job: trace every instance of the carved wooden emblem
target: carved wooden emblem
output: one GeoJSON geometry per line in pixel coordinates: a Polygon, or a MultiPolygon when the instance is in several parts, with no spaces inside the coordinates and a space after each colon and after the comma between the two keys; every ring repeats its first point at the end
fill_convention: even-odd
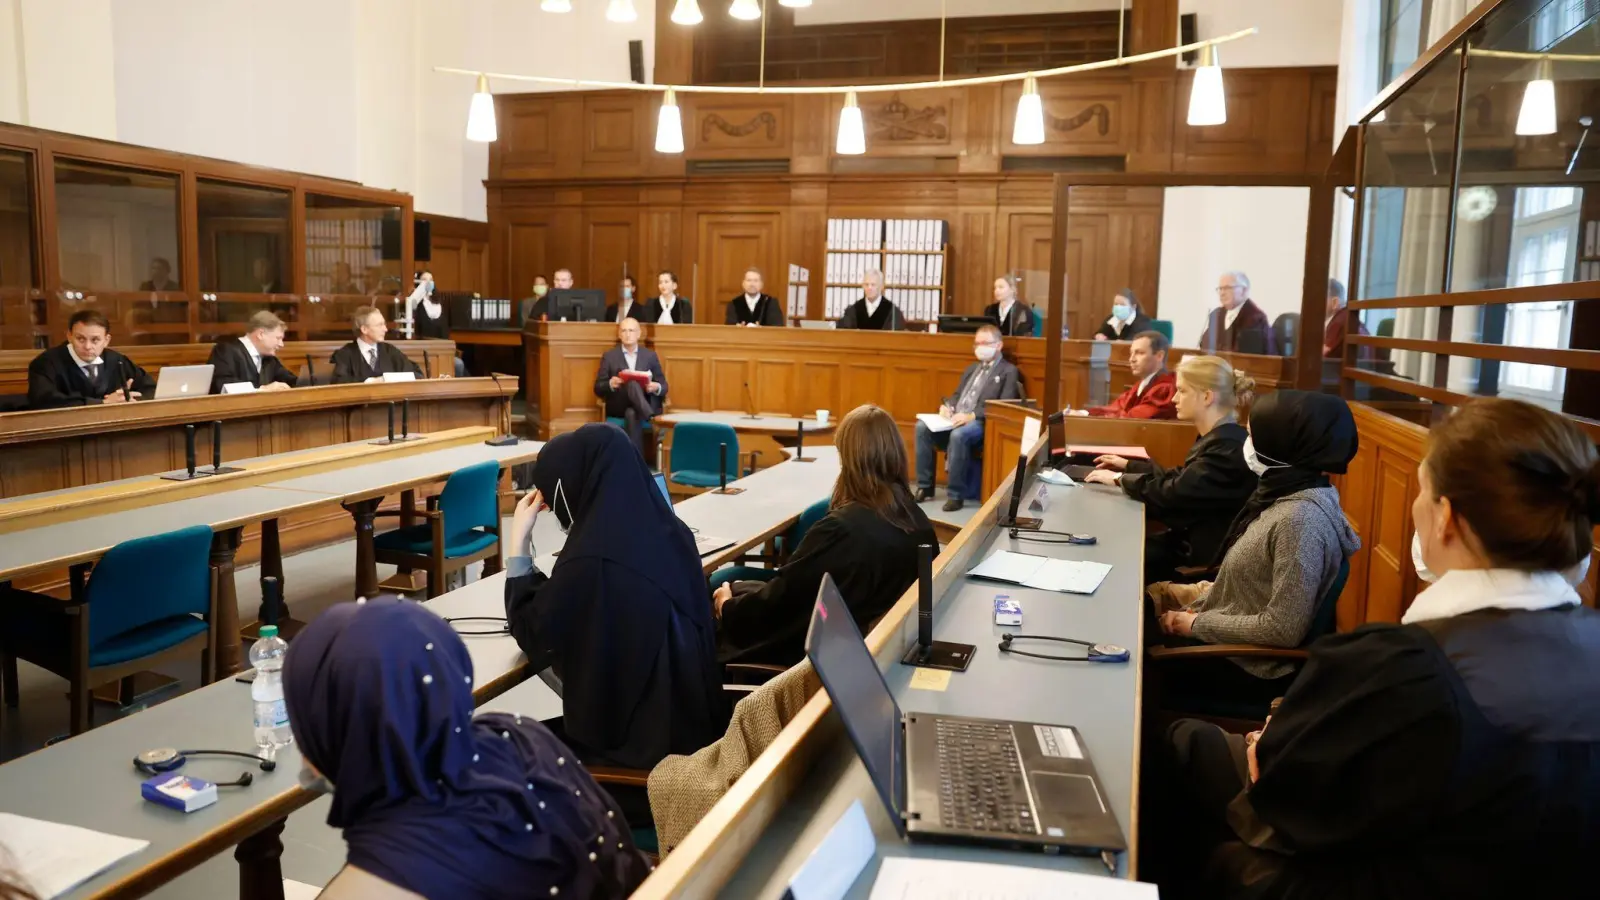
{"type": "Polygon", "coordinates": [[[702,120],[701,131],[701,141],[710,141],[713,129],[731,137],[744,137],[754,133],[763,128],[766,132],[766,139],[770,141],[775,139],[778,125],[776,115],[764,110],[742,124],[734,125],[719,114],[709,114],[702,120]]]}
{"type": "Polygon", "coordinates": [[[1062,118],[1051,114],[1048,109],[1044,110],[1044,118],[1051,129],[1062,132],[1074,131],[1093,120],[1096,124],[1096,130],[1101,137],[1109,133],[1110,110],[1105,104],[1094,103],[1071,117],[1062,118]]]}
{"type": "Polygon", "coordinates": [[[928,141],[937,142],[947,141],[949,136],[947,107],[942,104],[915,108],[904,103],[896,92],[885,104],[865,107],[863,112],[870,134],[874,139],[898,142],[928,141]]]}

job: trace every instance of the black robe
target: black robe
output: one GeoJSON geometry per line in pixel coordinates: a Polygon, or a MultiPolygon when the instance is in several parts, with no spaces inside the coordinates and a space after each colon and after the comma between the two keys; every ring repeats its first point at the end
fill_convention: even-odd
{"type": "Polygon", "coordinates": [[[32,409],[46,409],[102,403],[105,396],[122,388],[128,380],[132,380],[131,391],[142,394],[144,399],[154,399],[155,380],[126,356],[109,348],[101,352],[101,366],[98,381],[91,385],[65,342],[41,353],[30,362],[28,369],[28,406],[32,409]]]}
{"type": "Polygon", "coordinates": [[[1170,469],[1148,460],[1132,460],[1122,479],[1122,489],[1128,496],[1145,504],[1147,518],[1163,523],[1168,531],[1146,537],[1147,581],[1171,580],[1178,566],[1210,566],[1237,515],[1256,488],[1258,479],[1243,461],[1243,445],[1248,433],[1244,427],[1232,421],[1219,424],[1192,444],[1183,465],[1170,469]]]}
{"type": "Polygon", "coordinates": [[[331,354],[330,362],[333,367],[332,384],[364,383],[367,378],[378,377],[386,373],[410,372],[419,379],[426,377],[421,368],[390,342],[383,342],[377,345],[378,353],[378,368],[370,366],[357,341],[353,340],[331,354]]]}
{"type": "Polygon", "coordinates": [[[1136,311],[1132,320],[1125,324],[1120,334],[1114,329],[1108,321],[1103,321],[1095,334],[1103,335],[1106,339],[1114,341],[1130,341],[1143,332],[1154,330],[1152,320],[1142,312],[1136,311]]]}
{"type": "Polygon", "coordinates": [[[1600,657],[1600,613],[1572,605],[1545,611],[1484,610],[1411,625],[1376,625],[1321,640],[1257,745],[1259,779],[1229,805],[1228,821],[1243,843],[1225,845],[1219,859],[1236,876],[1228,895],[1379,900],[1425,898],[1577,897],[1594,895],[1593,861],[1600,844],[1600,657]],[[1238,877],[1258,879],[1249,891],[1238,886],[1238,877]]]}
{"type": "Polygon", "coordinates": [[[276,356],[262,356],[261,369],[257,371],[239,337],[229,336],[218,339],[207,362],[214,366],[211,392],[216,395],[222,393],[223,386],[230,383],[248,382],[258,388],[269,384],[281,382],[291,387],[296,386],[298,379],[276,356]]]}
{"type": "Polygon", "coordinates": [[[754,311],[750,310],[744,294],[740,293],[727,303],[724,325],[733,325],[755,324],[771,327],[781,327],[785,324],[784,309],[777,299],[764,293],[760,295],[754,311]]]}
{"type": "Polygon", "coordinates": [[[1000,320],[1000,303],[991,303],[985,309],[983,315],[996,321],[1002,336],[1034,336],[1034,318],[1036,314],[1029,305],[1015,300],[1005,321],[1000,320]]]}
{"type": "Polygon", "coordinates": [[[771,582],[740,582],[722,610],[719,657],[725,662],[755,662],[791,666],[805,658],[804,641],[823,574],[831,574],[863,635],[917,579],[918,544],[938,544],[932,525],[919,508],[915,508],[916,530],[907,534],[872,509],[853,504],[830,512],[807,532],[792,557],[771,582]]]}
{"type": "Polygon", "coordinates": [[[423,302],[419,300],[414,306],[412,311],[413,325],[413,332],[416,338],[421,339],[446,340],[450,339],[449,308],[445,302],[439,302],[440,313],[437,318],[429,315],[423,302]]]}
{"type": "Polygon", "coordinates": [[[881,298],[876,311],[869,316],[865,298],[860,299],[848,306],[839,320],[837,327],[843,329],[880,330],[902,330],[904,326],[904,317],[887,297],[881,298]]]}

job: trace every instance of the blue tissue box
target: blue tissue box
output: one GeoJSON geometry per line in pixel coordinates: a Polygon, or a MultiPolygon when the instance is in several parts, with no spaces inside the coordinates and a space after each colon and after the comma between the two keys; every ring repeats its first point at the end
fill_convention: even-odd
{"type": "Polygon", "coordinates": [[[147,800],[186,813],[207,807],[217,802],[218,790],[216,784],[197,778],[177,773],[165,773],[146,780],[141,785],[141,795],[147,800]]]}

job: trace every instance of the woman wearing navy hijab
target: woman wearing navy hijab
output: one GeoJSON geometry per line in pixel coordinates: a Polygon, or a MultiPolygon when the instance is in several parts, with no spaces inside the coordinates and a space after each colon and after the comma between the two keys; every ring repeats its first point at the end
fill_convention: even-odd
{"type": "Polygon", "coordinates": [[[291,725],[305,765],[301,781],[333,792],[328,824],[344,830],[348,863],[325,894],[460,900],[539,897],[619,898],[628,896],[648,874],[649,866],[634,847],[626,821],[566,747],[539,722],[498,712],[473,717],[472,666],[465,644],[447,623],[421,606],[387,599],[337,605],[313,621],[296,639],[285,660],[285,689],[291,725]]]}
{"type": "Polygon", "coordinates": [[[640,454],[619,428],[596,422],[550,440],[540,452],[531,478],[537,490],[520,502],[513,524],[505,594],[508,623],[535,672],[550,666],[560,681],[563,704],[562,736],[587,764],[649,769],[669,754],[690,754],[722,737],[731,714],[723,694],[709,591],[692,535],[660,493],[640,454]],[[550,509],[568,536],[548,577],[533,567],[528,538],[541,505],[550,509]]]}

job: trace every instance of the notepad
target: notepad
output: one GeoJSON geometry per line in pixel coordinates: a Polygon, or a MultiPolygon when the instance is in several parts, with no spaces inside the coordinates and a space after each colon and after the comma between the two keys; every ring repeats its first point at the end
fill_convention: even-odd
{"type": "Polygon", "coordinates": [[[44,900],[61,895],[114,865],[123,859],[148,847],[150,842],[101,833],[83,828],[24,817],[8,813],[0,813],[0,846],[5,847],[22,881],[44,900]]]}
{"type": "Polygon", "coordinates": [[[1093,594],[1113,567],[1108,564],[1085,561],[1056,559],[1004,550],[997,550],[967,573],[974,577],[1005,582],[1048,591],[1083,594],[1093,594]]]}
{"type": "Polygon", "coordinates": [[[922,422],[930,432],[939,433],[950,431],[956,427],[954,422],[937,413],[924,413],[917,416],[918,420],[922,422]]]}
{"type": "Polygon", "coordinates": [[[1032,867],[908,857],[888,857],[882,861],[869,900],[1155,900],[1159,895],[1155,885],[1104,876],[1032,867]]]}

